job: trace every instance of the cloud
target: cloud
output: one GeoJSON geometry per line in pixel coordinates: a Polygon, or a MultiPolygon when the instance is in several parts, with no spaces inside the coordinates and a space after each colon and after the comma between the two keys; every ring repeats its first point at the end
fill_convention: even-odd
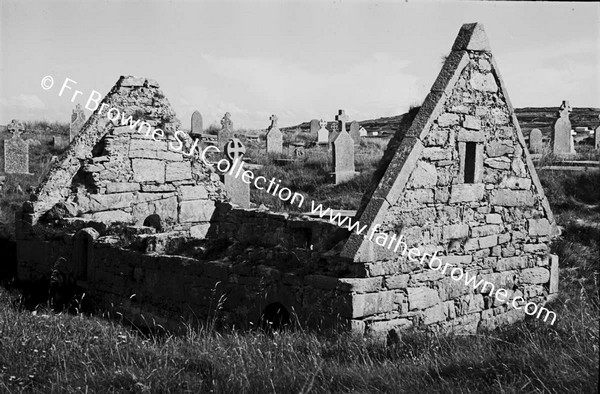
{"type": "Polygon", "coordinates": [[[28,94],[21,94],[13,97],[8,102],[13,104],[12,105],[25,108],[34,110],[43,109],[46,107],[44,102],[36,95],[28,94]]]}

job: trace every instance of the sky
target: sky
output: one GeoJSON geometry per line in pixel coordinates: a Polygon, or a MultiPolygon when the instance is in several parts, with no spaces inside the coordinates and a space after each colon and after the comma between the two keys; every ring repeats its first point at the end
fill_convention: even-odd
{"type": "Polygon", "coordinates": [[[385,2],[350,1],[306,2],[278,1],[32,1],[0,0],[0,124],[7,124],[12,119],[69,122],[71,112],[76,103],[84,104],[93,89],[105,95],[122,74],[156,79],[185,128],[189,128],[193,110],[201,111],[205,126],[219,124],[224,112],[230,112],[235,128],[259,129],[268,127],[270,114],[278,115],[280,128],[315,119],[333,120],[338,109],[345,109],[351,120],[364,120],[405,113],[410,105],[422,103],[442,66],[442,58],[447,55],[462,23],[482,22],[514,107],[558,107],[563,100],[569,100],[572,107],[600,107],[600,3],[451,1],[435,2],[385,2]],[[70,95],[58,93],[65,78],[72,79],[83,93],[72,103],[70,95]],[[54,88],[42,90],[41,79],[48,75],[54,77],[54,88]]]}

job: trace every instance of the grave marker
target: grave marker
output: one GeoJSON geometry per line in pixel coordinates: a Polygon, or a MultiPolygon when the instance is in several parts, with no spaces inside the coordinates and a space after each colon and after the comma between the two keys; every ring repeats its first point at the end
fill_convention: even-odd
{"type": "Polygon", "coordinates": [[[230,170],[223,174],[223,182],[226,193],[230,199],[231,203],[235,204],[243,208],[250,208],[250,188],[249,183],[243,181],[244,166],[243,157],[246,151],[245,147],[241,141],[236,138],[232,138],[225,144],[225,154],[231,165],[230,170]]]}
{"type": "Polygon", "coordinates": [[[4,141],[4,151],[5,173],[10,174],[29,174],[29,147],[27,142],[22,139],[20,135],[24,130],[23,124],[16,120],[12,120],[11,124],[8,125],[7,130],[13,134],[11,138],[4,141]]]}
{"type": "Polygon", "coordinates": [[[368,135],[368,134],[367,130],[363,127],[361,126],[359,130],[359,133],[361,137],[364,137],[368,135]]]}
{"type": "Polygon", "coordinates": [[[197,136],[203,133],[203,120],[201,115],[199,111],[194,111],[191,117],[191,125],[190,134],[193,136],[197,136]]]}
{"type": "Polygon", "coordinates": [[[331,174],[335,184],[339,184],[347,181],[359,174],[355,171],[354,156],[354,142],[346,130],[341,130],[332,143],[332,155],[333,173],[331,174]]]}
{"type": "Polygon", "coordinates": [[[317,119],[312,119],[310,122],[310,133],[312,134],[317,133],[320,127],[320,121],[317,119]]]}
{"type": "Polygon", "coordinates": [[[80,104],[77,104],[75,109],[72,112],[70,127],[70,137],[69,141],[71,142],[79,132],[86,121],[85,113],[83,109],[80,104]]]}
{"type": "Polygon", "coordinates": [[[271,122],[272,122],[267,133],[266,138],[266,149],[267,153],[282,153],[283,149],[283,136],[281,132],[277,126],[278,119],[276,115],[272,115],[270,118],[271,122]]]}
{"type": "Polygon", "coordinates": [[[541,153],[543,149],[542,133],[538,128],[531,130],[529,138],[529,147],[530,153],[541,153]]]}
{"type": "Polygon", "coordinates": [[[353,121],[350,125],[350,130],[349,134],[350,136],[353,140],[354,141],[354,145],[360,145],[361,137],[359,129],[360,127],[358,123],[359,122],[353,121]]]}
{"type": "Polygon", "coordinates": [[[223,151],[226,145],[230,139],[234,138],[233,126],[233,122],[232,122],[230,113],[226,112],[221,120],[221,124],[222,128],[218,131],[217,136],[217,145],[220,150],[223,151]]]}
{"type": "Polygon", "coordinates": [[[575,153],[571,133],[571,123],[569,119],[569,114],[572,110],[569,104],[569,101],[563,101],[558,113],[559,117],[556,121],[553,128],[553,153],[558,154],[570,154],[575,153]]]}
{"type": "Polygon", "coordinates": [[[327,126],[327,122],[321,119],[319,123],[320,127],[320,128],[317,133],[317,144],[328,144],[329,142],[329,132],[326,127],[327,126]]]}
{"type": "MultiPolygon", "coordinates": [[[[595,128],[594,135],[594,147],[596,150],[600,150],[600,124],[599,126],[595,128]]],[[[599,118],[600,120],[600,115],[599,118]]]]}

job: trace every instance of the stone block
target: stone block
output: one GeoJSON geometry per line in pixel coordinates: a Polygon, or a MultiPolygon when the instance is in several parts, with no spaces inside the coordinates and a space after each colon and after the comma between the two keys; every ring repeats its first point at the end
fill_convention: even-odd
{"type": "Polygon", "coordinates": [[[419,189],[415,190],[407,190],[404,195],[407,202],[409,206],[425,204],[429,203],[430,204],[434,202],[434,195],[433,190],[427,189],[419,189]]]}
{"type": "Polygon", "coordinates": [[[407,289],[408,295],[408,301],[410,310],[420,309],[424,309],[439,303],[441,302],[437,291],[431,288],[427,287],[422,287],[414,288],[410,287],[407,289]]]}
{"type": "Polygon", "coordinates": [[[489,143],[486,147],[486,152],[489,157],[497,157],[506,155],[514,152],[514,148],[510,140],[502,140],[500,141],[496,141],[489,143]]]}
{"type": "Polygon", "coordinates": [[[485,134],[479,131],[465,130],[467,129],[461,128],[458,133],[457,137],[457,141],[460,142],[484,142],[485,140],[485,134]]]}
{"type": "Polygon", "coordinates": [[[367,293],[379,291],[382,289],[383,277],[375,277],[373,278],[341,278],[338,280],[338,284],[337,288],[343,291],[357,293],[367,293]]]}
{"type": "Polygon", "coordinates": [[[526,253],[545,255],[549,252],[550,249],[548,245],[540,243],[541,244],[527,244],[523,245],[523,251],[526,253]]]}
{"type": "Polygon", "coordinates": [[[437,120],[439,126],[441,127],[445,127],[454,125],[458,124],[459,120],[460,119],[458,115],[449,113],[445,113],[441,115],[440,115],[437,120]]]}
{"type": "Polygon", "coordinates": [[[498,158],[488,158],[484,160],[484,164],[489,167],[496,169],[505,170],[507,170],[511,168],[511,160],[507,157],[500,157],[498,158]]]}
{"type": "Polygon", "coordinates": [[[192,178],[191,169],[191,163],[188,161],[184,161],[182,162],[173,162],[167,163],[166,168],[166,180],[167,182],[184,180],[192,178]]]}
{"type": "Polygon", "coordinates": [[[443,236],[444,240],[457,239],[464,238],[469,235],[469,226],[466,224],[456,224],[450,225],[443,226],[443,236]]]}
{"type": "Polygon", "coordinates": [[[485,189],[485,184],[456,184],[452,185],[450,199],[450,203],[467,202],[482,201],[485,189]]]}
{"type": "Polygon", "coordinates": [[[528,219],[528,234],[531,236],[546,236],[550,234],[550,224],[548,220],[544,218],[539,219],[528,219]]]}
{"type": "Polygon", "coordinates": [[[132,192],[139,191],[140,189],[140,184],[136,183],[118,182],[111,182],[106,184],[106,193],[115,193],[132,192]]]}
{"type": "Polygon", "coordinates": [[[498,245],[498,236],[496,235],[489,235],[491,236],[482,237],[478,238],[479,246],[481,249],[488,248],[498,245]]]}
{"type": "Polygon", "coordinates": [[[501,226],[494,224],[490,224],[488,225],[479,226],[475,227],[471,227],[471,237],[482,237],[494,234],[498,234],[501,230],[501,226]]]}
{"type": "Polygon", "coordinates": [[[540,267],[535,267],[533,268],[525,269],[521,271],[520,279],[521,283],[534,284],[544,284],[549,282],[550,278],[550,273],[548,269],[540,267]]]}
{"type": "Polygon", "coordinates": [[[423,324],[427,325],[446,320],[446,311],[447,307],[440,303],[424,310],[423,313],[423,324]]]}
{"type": "Polygon", "coordinates": [[[494,214],[486,214],[486,223],[493,224],[501,224],[502,222],[502,218],[500,214],[492,213],[494,214]]]}
{"type": "Polygon", "coordinates": [[[527,178],[511,176],[503,178],[500,183],[499,188],[518,189],[525,190],[529,190],[531,186],[531,179],[527,178]]]}
{"type": "Polygon", "coordinates": [[[208,199],[208,192],[205,186],[197,185],[199,186],[181,186],[180,188],[182,200],[189,200],[208,199]]]}
{"type": "Polygon", "coordinates": [[[408,328],[412,327],[412,322],[410,319],[402,318],[398,318],[396,319],[370,322],[366,331],[368,335],[376,337],[380,337],[386,336],[389,332],[393,330],[397,332],[408,329],[408,328]]]}
{"type": "Polygon", "coordinates": [[[135,194],[128,192],[130,193],[106,194],[94,194],[90,195],[89,206],[88,210],[93,212],[110,210],[130,207],[135,200],[135,194]]]}
{"type": "Polygon", "coordinates": [[[550,275],[549,292],[550,294],[554,294],[558,293],[559,287],[559,260],[557,255],[551,255],[550,275]]]}
{"type": "Polygon", "coordinates": [[[498,90],[498,86],[492,73],[488,73],[484,74],[476,72],[472,72],[469,83],[473,89],[485,92],[495,92],[498,90]]]}
{"type": "Polygon", "coordinates": [[[340,313],[343,317],[356,318],[368,316],[376,314],[391,312],[394,308],[394,298],[395,293],[392,290],[383,292],[349,295],[345,297],[351,297],[350,304],[342,303],[347,305],[340,305],[342,309],[340,313]],[[350,306],[351,310],[348,310],[348,306],[350,306]]]}
{"type": "Polygon", "coordinates": [[[194,238],[202,239],[206,238],[208,233],[211,226],[209,222],[204,224],[200,224],[193,226],[190,227],[190,236],[194,238]]]}
{"type": "Polygon", "coordinates": [[[534,202],[533,194],[529,191],[521,190],[499,189],[495,191],[495,193],[491,195],[490,202],[493,205],[518,207],[519,206],[533,206],[534,202]]]}
{"type": "Polygon", "coordinates": [[[132,167],[134,174],[134,181],[139,182],[148,182],[165,183],[165,163],[161,161],[157,160],[147,159],[132,159],[132,167]]]}
{"type": "Polygon", "coordinates": [[[459,298],[458,307],[458,311],[459,315],[464,315],[479,312],[484,309],[484,297],[480,294],[469,294],[459,298]]]}
{"type": "MultiPolygon", "coordinates": [[[[409,187],[420,188],[431,188],[435,186],[437,182],[437,175],[436,168],[434,165],[424,161],[419,161],[415,169],[414,169],[408,184],[409,187]]],[[[429,148],[425,148],[424,151],[428,149],[429,148]]]]}
{"type": "Polygon", "coordinates": [[[180,204],[179,222],[183,223],[198,222],[206,222],[210,221],[213,213],[215,209],[215,203],[210,200],[195,200],[191,201],[185,201],[180,204]]]}
{"type": "Polygon", "coordinates": [[[496,264],[495,270],[500,272],[505,271],[520,269],[526,268],[528,265],[528,256],[513,256],[515,257],[500,258],[496,264]]]}
{"type": "Polygon", "coordinates": [[[389,276],[385,278],[385,287],[390,290],[399,289],[405,289],[407,288],[410,275],[406,274],[396,274],[398,275],[389,276]]]}
{"type": "MultiPolygon", "coordinates": [[[[451,160],[452,158],[452,150],[438,147],[429,147],[423,149],[422,156],[424,158],[432,161],[451,160]]],[[[447,137],[447,131],[446,134],[447,137]]]]}
{"type": "Polygon", "coordinates": [[[476,130],[480,130],[481,128],[481,121],[477,118],[473,116],[467,115],[465,115],[465,120],[464,120],[462,125],[465,129],[476,130]]]}

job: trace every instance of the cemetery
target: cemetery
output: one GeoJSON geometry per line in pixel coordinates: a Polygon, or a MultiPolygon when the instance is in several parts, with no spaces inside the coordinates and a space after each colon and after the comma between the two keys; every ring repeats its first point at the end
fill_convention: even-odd
{"type": "MultiPolygon", "coordinates": [[[[30,326],[55,324],[55,313],[72,319],[56,326],[62,343],[69,330],[86,330],[101,341],[108,334],[118,350],[138,346],[137,351],[174,346],[176,356],[156,359],[166,366],[172,360],[179,370],[150,364],[143,367],[145,378],[128,364],[147,356],[123,354],[122,384],[89,383],[106,391],[245,392],[251,386],[278,393],[292,386],[294,392],[389,392],[400,376],[447,381],[439,391],[482,391],[504,374],[517,374],[531,360],[544,360],[531,369],[561,369],[549,362],[552,349],[572,346],[566,376],[582,365],[583,377],[561,376],[560,389],[572,382],[586,388],[597,344],[597,268],[600,173],[600,108],[583,108],[566,94],[552,107],[515,108],[490,39],[481,23],[462,24],[421,100],[399,115],[371,119],[343,100],[324,113],[312,112],[296,125],[288,119],[293,110],[268,109],[259,113],[260,128],[245,128],[243,120],[247,113],[234,105],[206,107],[166,93],[165,85],[151,76],[120,75],[93,111],[72,101],[63,124],[13,119],[0,129],[0,251],[10,262],[0,266],[0,284],[19,295],[30,326]],[[282,374],[269,388],[257,370],[282,374]],[[109,334],[93,319],[106,319],[114,325],[109,334]],[[148,381],[172,382],[181,373],[181,385],[142,384],[148,381]],[[178,118],[174,104],[184,102],[189,112],[178,118]],[[482,377],[469,375],[473,369],[490,373],[482,377]],[[352,379],[323,368],[340,369],[352,379]],[[240,372],[222,373],[233,364],[240,372]],[[251,375],[262,381],[255,387],[251,375]]],[[[15,311],[0,312],[0,349],[8,332],[26,332],[15,311]]],[[[528,386],[528,373],[518,379],[523,391],[545,391],[541,380],[528,386]]],[[[0,386],[12,373],[0,354],[0,386]]],[[[421,383],[397,388],[412,393],[430,385],[421,383]]],[[[0,301],[17,302],[0,287],[0,301]]],[[[75,392],[89,389],[79,383],[68,390],[75,392]]],[[[517,390],[503,381],[502,392],[517,390]]],[[[70,364],[68,373],[79,374],[70,364]]]]}

